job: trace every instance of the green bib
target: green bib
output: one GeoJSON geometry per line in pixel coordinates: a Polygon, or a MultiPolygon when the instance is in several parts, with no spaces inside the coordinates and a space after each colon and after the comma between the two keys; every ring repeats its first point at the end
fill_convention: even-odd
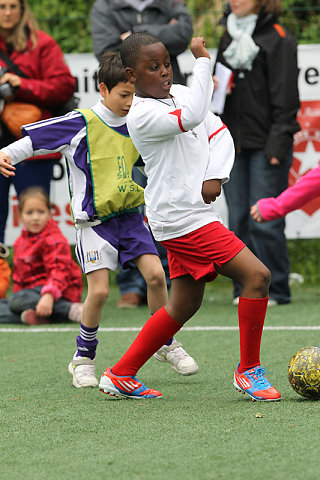
{"type": "Polygon", "coordinates": [[[77,109],[83,116],[86,122],[87,135],[88,157],[91,171],[93,190],[93,199],[95,210],[101,221],[105,221],[107,219],[120,214],[133,212],[137,211],[137,207],[144,204],[144,197],[143,188],[134,182],[132,178],[132,169],[139,156],[139,154],[128,135],[122,134],[109,126],[95,113],[90,109],[77,109]]]}

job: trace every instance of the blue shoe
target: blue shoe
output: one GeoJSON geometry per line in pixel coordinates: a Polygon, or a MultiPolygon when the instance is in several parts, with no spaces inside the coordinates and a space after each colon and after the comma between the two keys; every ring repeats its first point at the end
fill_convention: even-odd
{"type": "Polygon", "coordinates": [[[236,389],[244,394],[247,393],[251,397],[253,401],[279,401],[281,397],[280,393],[274,388],[264,375],[268,370],[264,368],[259,365],[244,372],[238,373],[238,366],[234,373],[234,385],[236,389]]]}
{"type": "Polygon", "coordinates": [[[138,399],[147,398],[161,398],[162,396],[161,392],[155,390],[149,389],[142,383],[138,381],[136,377],[132,376],[117,376],[112,374],[110,367],[109,366],[103,374],[100,381],[99,388],[103,393],[108,394],[117,398],[120,396],[124,396],[130,398],[138,399]]]}

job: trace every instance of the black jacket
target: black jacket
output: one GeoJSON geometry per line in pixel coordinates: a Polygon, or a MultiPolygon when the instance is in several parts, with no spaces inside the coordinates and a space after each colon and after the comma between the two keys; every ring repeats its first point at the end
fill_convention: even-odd
{"type": "MultiPolygon", "coordinates": [[[[275,157],[282,162],[292,147],[294,133],[300,130],[296,117],[300,105],[297,80],[298,76],[297,59],[297,47],[295,39],[276,23],[276,18],[261,11],[252,38],[260,48],[259,52],[253,63],[252,70],[233,70],[234,76],[234,86],[230,95],[227,95],[224,111],[221,118],[230,130],[238,152],[240,148],[252,149],[264,149],[268,158],[275,157]]],[[[226,30],[220,41],[216,60],[230,68],[222,54],[231,42],[231,38],[226,30]]]]}
{"type": "Polygon", "coordinates": [[[154,35],[162,41],[170,54],[173,71],[173,82],[185,84],[185,77],[181,74],[176,57],[187,49],[190,40],[193,32],[192,23],[192,18],[182,0],[155,0],[140,13],[131,6],[125,0],[97,0],[93,5],[91,12],[91,22],[93,46],[94,53],[99,61],[104,52],[114,50],[119,50],[121,43],[120,35],[125,32],[130,31],[133,33],[144,32],[154,35]],[[177,21],[174,25],[170,25],[169,22],[174,17],[177,21]]]}

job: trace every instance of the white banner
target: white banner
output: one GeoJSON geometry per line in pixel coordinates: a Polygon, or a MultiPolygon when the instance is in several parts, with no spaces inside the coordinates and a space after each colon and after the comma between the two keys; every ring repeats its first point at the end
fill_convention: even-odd
{"type": "MultiPolygon", "coordinates": [[[[320,44],[315,45],[299,45],[298,50],[299,80],[299,88],[301,104],[299,119],[302,129],[295,137],[294,159],[289,179],[290,185],[294,184],[300,176],[320,163],[320,44]]],[[[93,54],[87,53],[83,54],[71,54],[65,55],[65,59],[77,81],[77,94],[80,98],[80,108],[87,108],[95,104],[100,97],[97,77],[98,63],[93,54]]],[[[70,212],[65,166],[62,162],[55,167],[51,191],[51,199],[54,206],[54,218],[59,224],[60,228],[71,244],[75,244],[75,233],[70,212]]],[[[288,238],[311,238],[320,237],[320,197],[307,205],[301,210],[292,213],[287,216],[287,224],[286,233],[288,238]]],[[[17,211],[17,199],[13,186],[10,191],[10,207],[6,230],[5,241],[11,246],[21,231],[17,211]]],[[[179,56],[180,68],[185,74],[189,83],[194,63],[194,56],[188,51],[179,56]]],[[[223,193],[216,202],[216,206],[226,225],[228,225],[226,204],[223,193]]],[[[213,60],[216,54],[216,50],[210,50],[213,60]]]]}

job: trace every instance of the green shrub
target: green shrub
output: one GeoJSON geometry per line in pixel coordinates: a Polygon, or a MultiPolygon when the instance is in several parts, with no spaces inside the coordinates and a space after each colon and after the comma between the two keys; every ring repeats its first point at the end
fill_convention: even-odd
{"type": "MultiPolygon", "coordinates": [[[[59,0],[29,0],[30,5],[39,23],[41,29],[52,35],[57,41],[65,53],[75,53],[92,52],[92,47],[90,17],[90,10],[95,0],[80,1],[76,0],[67,0],[63,3],[59,0]]],[[[284,13],[281,18],[281,23],[296,36],[299,43],[319,43],[320,9],[318,0],[283,0],[284,13]]],[[[186,4],[193,17],[195,35],[205,36],[208,48],[216,48],[223,29],[219,24],[225,4],[224,0],[187,0],[186,4]]]]}

